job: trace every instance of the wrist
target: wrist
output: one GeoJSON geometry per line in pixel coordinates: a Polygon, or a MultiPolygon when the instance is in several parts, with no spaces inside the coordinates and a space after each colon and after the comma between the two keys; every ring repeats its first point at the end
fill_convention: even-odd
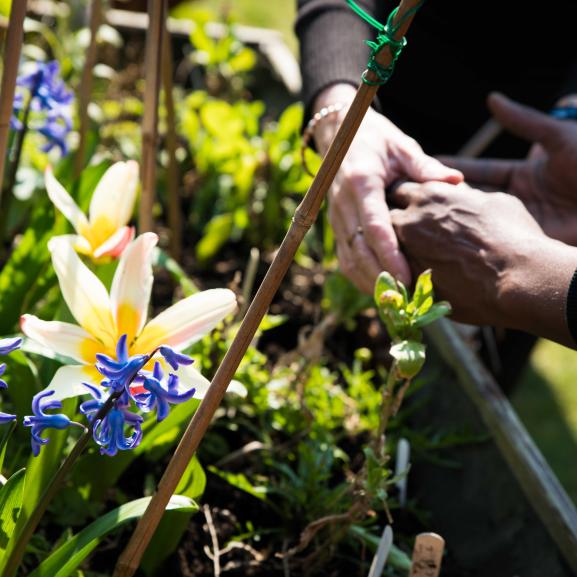
{"type": "Polygon", "coordinates": [[[566,302],[568,290],[577,266],[577,249],[547,237],[528,239],[526,251],[523,255],[519,255],[518,261],[505,272],[499,292],[500,314],[504,326],[524,331],[575,347],[566,321],[566,302]]]}

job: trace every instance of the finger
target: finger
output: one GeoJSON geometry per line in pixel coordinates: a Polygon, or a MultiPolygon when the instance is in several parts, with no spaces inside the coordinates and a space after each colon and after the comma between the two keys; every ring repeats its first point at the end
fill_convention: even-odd
{"type": "Polygon", "coordinates": [[[410,179],[418,182],[431,181],[438,181],[453,184],[457,184],[463,181],[463,174],[458,170],[452,167],[446,166],[435,158],[425,154],[417,144],[403,151],[399,158],[403,171],[410,179]]]}
{"type": "Polygon", "coordinates": [[[411,206],[420,206],[432,202],[443,202],[456,194],[461,194],[465,191],[470,190],[469,186],[463,183],[460,183],[456,185],[434,181],[431,182],[419,183],[406,182],[398,186],[393,194],[392,199],[396,207],[403,208],[411,206]]]}
{"type": "Polygon", "coordinates": [[[358,289],[367,294],[373,294],[375,280],[380,272],[380,268],[376,259],[369,249],[367,248],[364,240],[362,234],[357,234],[352,238],[350,243],[337,241],[337,254],[341,271],[358,289]]]}
{"type": "Polygon", "coordinates": [[[488,99],[488,105],[496,120],[501,123],[504,127],[515,135],[531,142],[539,142],[546,145],[552,141],[555,137],[559,128],[560,121],[550,116],[535,109],[521,104],[510,99],[499,93],[492,93],[488,99]]]}
{"type": "Polygon", "coordinates": [[[504,189],[509,187],[511,178],[515,170],[519,168],[525,162],[521,160],[478,159],[451,157],[441,157],[442,162],[454,167],[462,172],[466,181],[492,186],[504,189]]]}

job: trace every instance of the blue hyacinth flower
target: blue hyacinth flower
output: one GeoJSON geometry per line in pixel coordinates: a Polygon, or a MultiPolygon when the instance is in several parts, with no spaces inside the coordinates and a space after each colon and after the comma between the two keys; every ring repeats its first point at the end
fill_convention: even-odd
{"type": "Polygon", "coordinates": [[[122,335],[117,343],[116,352],[117,359],[114,359],[107,355],[99,353],[96,356],[97,361],[96,368],[107,379],[101,384],[111,388],[115,393],[125,389],[128,392],[131,382],[135,379],[139,372],[150,359],[149,355],[135,355],[131,357],[128,354],[127,339],[127,335],[122,335]]]}
{"type": "Polygon", "coordinates": [[[32,72],[18,77],[17,86],[28,94],[26,99],[21,91],[17,92],[13,104],[13,113],[10,125],[15,130],[23,130],[24,127],[20,117],[29,105],[31,113],[27,127],[37,131],[46,137],[48,142],[43,148],[46,153],[55,146],[59,147],[63,155],[67,153],[66,137],[72,128],[72,112],[73,92],[68,89],[60,76],[60,67],[58,61],[53,61],[46,63],[35,63],[32,72]]]}
{"type": "Polygon", "coordinates": [[[93,428],[93,434],[95,442],[101,447],[100,452],[109,456],[115,456],[119,450],[122,451],[133,449],[139,445],[142,439],[142,426],[143,418],[139,415],[130,412],[127,407],[114,406],[110,411],[103,419],[95,422],[93,428]],[[125,436],[125,427],[129,427],[133,429],[132,435],[128,437],[125,436]]]}
{"type": "Polygon", "coordinates": [[[195,395],[195,389],[193,388],[184,392],[178,392],[178,377],[170,373],[165,383],[163,382],[164,376],[161,365],[156,362],[151,376],[144,377],[143,386],[146,392],[132,395],[138,407],[144,412],[149,412],[156,410],[158,423],[169,415],[170,404],[178,404],[190,400],[195,395]]]}
{"type": "Polygon", "coordinates": [[[191,357],[182,353],[177,352],[170,347],[164,345],[159,348],[159,352],[167,362],[172,368],[174,370],[178,370],[179,366],[184,365],[190,365],[194,362],[191,357]]]}
{"type": "Polygon", "coordinates": [[[6,355],[20,348],[22,342],[22,338],[10,338],[0,339],[0,355],[6,355]]]}
{"type": "Polygon", "coordinates": [[[82,424],[70,420],[69,417],[62,413],[47,414],[45,411],[50,410],[57,410],[62,408],[62,403],[58,400],[45,400],[54,394],[53,390],[39,392],[33,397],[32,408],[33,416],[24,416],[24,426],[31,427],[31,439],[32,449],[34,456],[38,455],[42,446],[48,443],[50,439],[40,436],[46,428],[51,428],[61,430],[74,426],[85,428],[82,424]]]}

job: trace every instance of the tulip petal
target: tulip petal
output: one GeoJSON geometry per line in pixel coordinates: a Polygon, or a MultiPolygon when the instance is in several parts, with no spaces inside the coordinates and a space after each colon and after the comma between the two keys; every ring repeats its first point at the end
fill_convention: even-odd
{"type": "Polygon", "coordinates": [[[101,245],[95,249],[93,255],[96,260],[104,257],[110,257],[115,258],[119,257],[134,238],[134,227],[126,226],[119,229],[101,245]]]}
{"type": "Polygon", "coordinates": [[[146,321],[153,281],[152,260],[153,250],[159,240],[155,233],[144,233],[131,243],[123,253],[114,276],[110,294],[112,310],[115,317],[118,334],[128,336],[128,343],[132,343],[135,337],[140,334],[146,321]]]}
{"type": "Polygon", "coordinates": [[[195,389],[194,398],[203,399],[210,385],[210,381],[207,379],[191,365],[181,365],[176,372],[172,371],[178,378],[178,394],[183,394],[193,388],[195,389]]]}
{"type": "Polygon", "coordinates": [[[89,394],[87,389],[82,383],[87,383],[100,390],[104,390],[100,384],[102,378],[93,366],[85,365],[67,365],[58,369],[51,382],[45,390],[50,391],[55,390],[54,394],[49,398],[52,400],[60,400],[89,394]]]}
{"type": "Polygon", "coordinates": [[[80,233],[83,228],[88,224],[87,218],[59,181],[55,177],[50,166],[45,170],[45,183],[47,192],[50,199],[56,207],[73,226],[76,231],[80,233]]]}
{"type": "Polygon", "coordinates": [[[117,162],[106,171],[100,180],[94,191],[89,208],[89,218],[91,226],[97,225],[101,221],[109,223],[114,231],[126,225],[133,214],[139,176],[139,168],[136,160],[126,162],[117,162]]]}
{"type": "Polygon", "coordinates": [[[70,358],[78,362],[91,364],[95,362],[95,356],[97,352],[103,352],[103,346],[82,328],[74,324],[57,321],[44,321],[33,315],[25,314],[20,318],[20,326],[23,333],[29,338],[57,354],[70,358]]]}
{"type": "Polygon", "coordinates": [[[132,354],[147,354],[160,345],[167,345],[177,350],[182,350],[200,339],[209,332],[223,319],[237,309],[235,293],[227,289],[211,289],[189,296],[165,310],[147,324],[131,350],[132,354]]]}
{"type": "Polygon", "coordinates": [[[111,310],[110,298],[106,289],[101,281],[81,261],[67,237],[54,237],[48,242],[48,247],[52,255],[52,260],[64,299],[76,321],[91,335],[102,343],[106,349],[114,350],[116,342],[116,329],[111,310]]]}

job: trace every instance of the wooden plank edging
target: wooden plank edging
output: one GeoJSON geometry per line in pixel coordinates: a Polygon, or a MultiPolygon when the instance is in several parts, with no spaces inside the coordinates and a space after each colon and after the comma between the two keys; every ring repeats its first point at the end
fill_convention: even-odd
{"type": "Polygon", "coordinates": [[[426,333],[443,358],[455,372],[466,393],[475,404],[496,443],[523,491],[573,571],[577,574],[577,510],[496,382],[472,349],[462,338],[449,320],[442,319],[426,329],[426,333]]]}

